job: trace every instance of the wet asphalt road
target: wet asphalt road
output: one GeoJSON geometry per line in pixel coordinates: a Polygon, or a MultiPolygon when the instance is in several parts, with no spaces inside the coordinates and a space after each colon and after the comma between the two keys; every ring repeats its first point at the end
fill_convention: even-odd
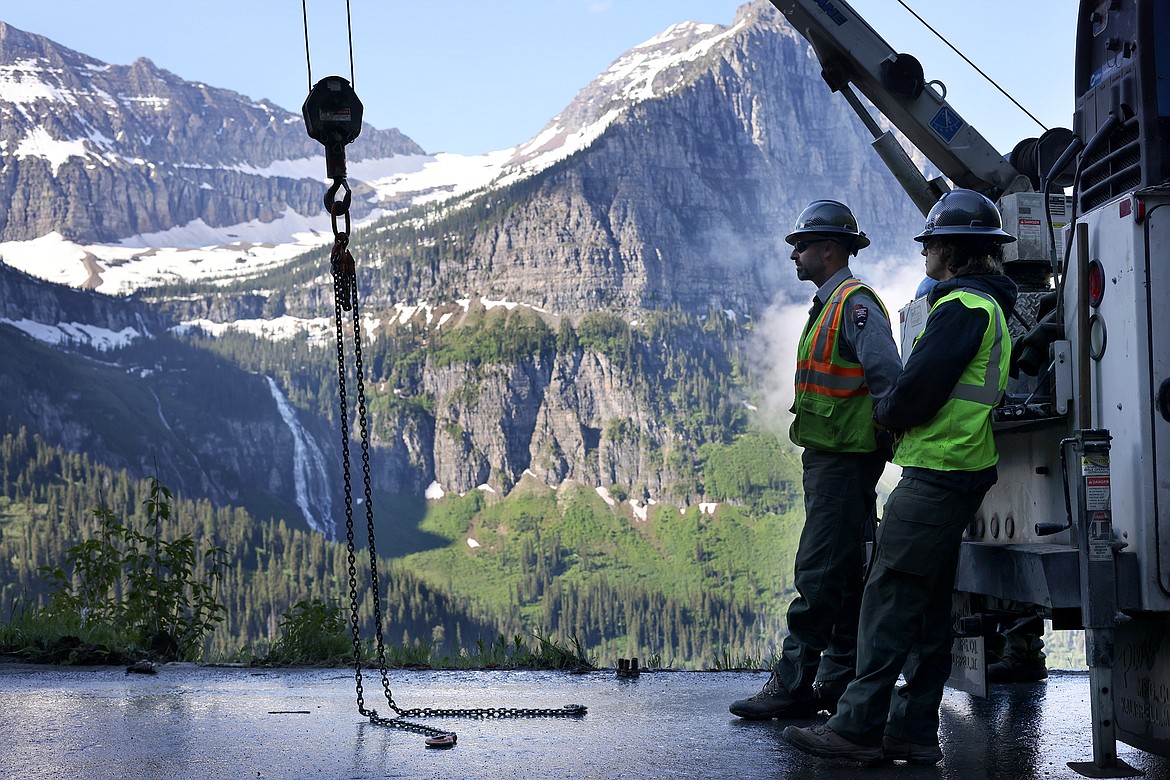
{"type": "MultiPolygon", "coordinates": [[[[545,672],[395,671],[389,677],[393,697],[401,708],[533,707],[554,709],[573,702],[587,706],[588,714],[578,719],[426,719],[419,722],[458,732],[458,746],[449,750],[426,749],[423,736],[372,724],[357,712],[353,672],[345,670],[267,670],[170,664],[154,675],[127,674],[123,667],[67,668],[0,663],[0,778],[7,780],[205,780],[209,778],[777,778],[1002,778],[1006,780],[1078,778],[1067,762],[1092,760],[1087,674],[1055,672],[1046,683],[999,686],[986,700],[948,690],[943,705],[943,762],[931,768],[891,763],[875,769],[813,758],[790,747],[781,737],[784,722],[744,722],[727,713],[729,701],[756,692],[767,678],[763,673],[645,672],[636,679],[618,679],[612,670],[579,675],[545,672]]],[[[1119,756],[1150,778],[1170,778],[1170,762],[1119,743],[1119,756]]],[[[364,681],[366,706],[390,714],[377,673],[364,681]]]]}

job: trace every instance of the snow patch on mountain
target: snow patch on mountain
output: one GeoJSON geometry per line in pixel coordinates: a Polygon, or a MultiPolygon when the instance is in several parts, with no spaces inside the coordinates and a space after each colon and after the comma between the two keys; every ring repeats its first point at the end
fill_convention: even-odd
{"type": "Polygon", "coordinates": [[[36,127],[18,143],[14,151],[13,156],[20,158],[34,157],[46,159],[50,164],[55,176],[62,164],[72,157],[89,158],[91,154],[84,140],[61,141],[52,138],[44,128],[36,127]]]}
{"type": "MultiPolygon", "coordinates": [[[[245,332],[264,339],[277,341],[303,339],[312,345],[321,346],[335,341],[335,319],[331,317],[306,318],[283,315],[267,319],[242,319],[229,322],[217,322],[204,318],[187,320],[171,329],[178,333],[186,333],[196,328],[211,336],[220,337],[227,331],[245,332]]],[[[470,309],[472,298],[462,298],[452,303],[434,304],[422,300],[414,303],[397,302],[393,307],[388,323],[403,326],[419,318],[427,326],[438,330],[452,318],[458,310],[451,310],[456,305],[465,313],[470,309]]],[[[544,309],[528,304],[505,300],[494,300],[481,295],[477,301],[486,311],[500,306],[510,311],[519,305],[546,314],[544,309]]],[[[363,336],[374,339],[383,324],[383,320],[375,316],[364,316],[362,323],[363,336]]]]}
{"type": "Polygon", "coordinates": [[[0,65],[0,93],[5,101],[15,104],[18,108],[42,101],[71,104],[76,102],[72,91],[60,89],[41,76],[45,71],[40,61],[33,59],[24,59],[5,65],[0,65]]]}
{"type": "Polygon", "coordinates": [[[680,66],[702,58],[724,40],[734,36],[747,22],[742,18],[732,27],[692,22],[684,22],[672,26],[662,33],[635,47],[620,58],[596,80],[599,85],[612,88],[615,93],[632,102],[647,100],[669,93],[683,84],[680,66]]]}
{"type": "Polygon", "coordinates": [[[0,317],[0,324],[10,325],[36,340],[51,346],[86,346],[103,352],[125,346],[145,335],[133,328],[127,327],[119,331],[88,324],[75,322],[50,324],[37,322],[26,318],[15,320],[0,317]]]}
{"type": "MultiPolygon", "coordinates": [[[[226,283],[255,275],[286,263],[309,250],[332,243],[333,235],[328,214],[308,217],[287,209],[276,219],[266,222],[256,220],[226,227],[211,227],[200,219],[165,231],[137,235],[113,244],[77,244],[54,232],[33,240],[0,242],[0,257],[11,266],[48,281],[122,296],[147,286],[195,281],[226,283]]],[[[351,164],[351,187],[361,180],[373,188],[378,200],[406,199],[408,205],[456,197],[483,187],[496,178],[510,154],[509,150],[485,155],[397,155],[391,158],[360,161],[351,164]]],[[[255,175],[305,178],[319,175],[325,170],[324,157],[278,161],[262,169],[236,165],[235,170],[255,175]]],[[[55,168],[71,155],[86,156],[85,141],[53,141],[38,127],[36,145],[26,139],[19,153],[35,153],[51,160],[55,168]]],[[[367,224],[387,213],[376,209],[356,226],[367,224]]],[[[322,196],[329,184],[322,182],[322,196]]]]}
{"type": "Polygon", "coordinates": [[[668,94],[685,84],[686,64],[701,59],[722,42],[736,35],[749,21],[742,18],[732,27],[691,22],[677,24],[630,50],[578,94],[571,105],[555,117],[536,137],[517,147],[499,183],[507,184],[542,170],[588,147],[627,112],[632,105],[668,94]]]}
{"type": "MultiPolygon", "coordinates": [[[[334,338],[335,319],[326,317],[316,318],[302,318],[286,315],[270,319],[246,319],[223,323],[205,319],[197,319],[185,321],[171,330],[181,334],[197,328],[210,335],[218,337],[229,331],[246,332],[267,340],[282,341],[303,338],[310,344],[321,346],[332,342],[334,338]]],[[[367,320],[366,324],[372,328],[380,324],[375,320],[367,320]]]]}

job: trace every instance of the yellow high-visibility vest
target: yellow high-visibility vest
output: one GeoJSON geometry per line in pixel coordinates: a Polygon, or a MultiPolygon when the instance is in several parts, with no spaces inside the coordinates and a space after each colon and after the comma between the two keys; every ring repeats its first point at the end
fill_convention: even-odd
{"type": "Polygon", "coordinates": [[[905,432],[895,452],[894,462],[900,465],[946,471],[979,471],[999,462],[991,422],[991,411],[1002,399],[1008,381],[1011,345],[1007,322],[1002,309],[991,295],[964,288],[949,293],[938,300],[932,309],[948,301],[956,300],[970,309],[981,309],[988,313],[988,324],[977,353],[965,369],[946,403],[930,421],[905,432]]]}

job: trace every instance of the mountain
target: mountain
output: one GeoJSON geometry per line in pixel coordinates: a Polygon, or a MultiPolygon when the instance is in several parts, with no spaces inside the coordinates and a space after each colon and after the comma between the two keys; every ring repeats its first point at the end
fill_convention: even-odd
{"type": "Polygon", "coordinates": [[[6,369],[0,375],[0,415],[10,432],[25,428],[68,452],[82,453],[104,465],[136,475],[164,474],[187,495],[202,497],[218,506],[245,505],[271,516],[292,517],[331,538],[333,534],[331,486],[341,478],[336,459],[325,461],[316,442],[328,432],[317,420],[297,418],[282,390],[268,377],[247,371],[192,342],[175,338],[158,312],[140,302],[50,285],[0,264],[0,349],[6,369]]]}
{"type": "MultiPolygon", "coordinates": [[[[0,241],[30,240],[52,232],[85,243],[117,241],[137,234],[160,232],[198,220],[212,227],[224,227],[254,220],[267,221],[289,209],[304,215],[319,213],[321,197],[315,180],[280,171],[281,161],[311,157],[318,152],[317,143],[306,136],[301,118],[263,100],[256,102],[230,91],[185,81],[143,58],[128,66],[109,65],[0,22],[0,147],[4,148],[2,178],[8,208],[0,213],[0,241]]],[[[381,158],[422,153],[421,148],[397,131],[364,128],[363,154],[381,158]]]]}
{"type": "MultiPolygon", "coordinates": [[[[781,237],[806,201],[828,195],[850,200],[875,243],[858,262],[890,256],[919,218],[867,146],[859,122],[824,88],[811,50],[768,3],[744,5],[731,27],[680,23],[616,60],[533,140],[482,161],[493,180],[451,201],[407,199],[416,205],[357,231],[351,246],[359,262],[377,386],[375,481],[387,493],[419,495],[429,486],[460,494],[486,483],[506,492],[527,469],[552,485],[570,479],[603,486],[620,484],[651,497],[690,502],[703,498],[692,473],[699,445],[734,435],[755,392],[743,343],[773,302],[800,297],[781,237]],[[528,328],[534,337],[503,359],[468,356],[469,344],[528,328]],[[683,425],[696,406],[710,410],[701,425],[683,425]],[[574,348],[556,348],[566,327],[574,348]],[[728,322],[713,332],[710,316],[728,322]]],[[[320,153],[292,115],[225,91],[184,82],[141,61],[128,68],[109,66],[4,25],[3,48],[4,176],[13,203],[48,197],[65,201],[46,214],[110,211],[61,187],[63,181],[136,192],[149,171],[164,189],[198,176],[240,177],[237,189],[199,184],[206,201],[263,202],[272,214],[295,211],[287,199],[256,200],[251,181],[322,192],[321,182],[243,172],[302,166],[320,153]],[[72,149],[55,160],[45,150],[72,149]]],[[[4,318],[59,330],[59,323],[88,323],[139,341],[109,356],[116,365],[153,341],[165,359],[154,359],[147,383],[187,368],[166,366],[164,340],[202,351],[211,343],[243,374],[226,384],[265,408],[266,434],[232,443],[243,422],[185,443],[199,462],[254,463],[263,480],[241,467],[245,484],[278,494],[309,479],[328,482],[336,477],[337,447],[326,432],[337,425],[327,386],[331,301],[323,249],[268,264],[251,262],[260,245],[222,244],[236,268],[225,272],[191,246],[135,248],[105,243],[67,217],[0,246],[6,259],[47,236],[79,231],[66,251],[91,272],[78,286],[145,264],[155,270],[136,283],[176,279],[182,283],[144,288],[131,300],[167,325],[130,331],[100,315],[60,320],[12,309],[4,318]],[[263,358],[241,357],[246,334],[262,334],[263,358]],[[210,335],[241,334],[196,344],[183,334],[193,326],[210,335]],[[303,445],[280,447],[277,433],[303,445]],[[292,416],[274,391],[293,401],[292,416]]],[[[95,432],[65,437],[72,402],[60,382],[57,399],[12,408],[13,418],[66,447],[106,453],[112,464],[144,466],[139,442],[126,452],[95,432]]],[[[232,418],[184,379],[173,392],[183,403],[151,416],[174,427],[179,412],[192,414],[186,430],[208,433],[207,420],[232,418]]],[[[422,151],[395,132],[367,129],[350,148],[353,159],[418,160],[422,151]]],[[[187,462],[172,481],[218,502],[247,494],[187,462]]],[[[193,221],[186,198],[164,211],[146,209],[153,227],[187,228],[193,221]]],[[[38,253],[18,267],[51,278],[67,256],[38,253]]],[[[300,519],[315,527],[329,506],[305,497],[300,519]]],[[[428,185],[404,192],[453,191],[431,172],[428,185]]]]}
{"type": "MultiPolygon", "coordinates": [[[[505,537],[519,527],[548,542],[559,513],[608,512],[612,520],[650,540],[609,545],[610,529],[541,574],[589,590],[607,554],[663,555],[662,567],[693,567],[669,598],[688,599],[719,585],[726,609],[775,589],[731,586],[731,554],[715,563],[698,536],[716,504],[736,504],[729,526],[788,515],[800,486],[758,465],[777,459],[760,399],[791,382],[789,365],[770,375],[767,332],[795,341],[775,312],[812,295],[794,276],[784,236],[807,201],[830,196],[850,202],[873,243],[854,265],[861,276],[900,270],[919,215],[866,143],[867,130],[825,87],[812,51],[768,2],[743,5],[731,26],[682,23],[630,51],[585,88],[538,136],[513,148],[470,158],[426,154],[398,132],[366,128],[348,150],[358,224],[349,243],[358,270],[364,402],[369,410],[369,464],[351,440],[351,470],[358,483],[368,464],[379,532],[403,559],[460,598],[523,545],[505,537]],[[535,511],[504,522],[483,515],[543,484],[558,491],[535,511]],[[445,579],[434,560],[472,552],[478,575],[445,579]],[[502,542],[471,547],[475,525],[502,542]],[[672,512],[695,521],[659,531],[672,512]]],[[[180,79],[144,61],[113,67],[0,23],[0,202],[12,204],[0,221],[0,344],[8,367],[0,381],[0,411],[10,435],[22,430],[137,479],[154,473],[180,494],[337,539],[344,535],[337,355],[327,221],[321,214],[323,159],[295,116],[274,106],[180,79]]],[[[519,612],[535,620],[537,591],[517,585],[519,612]]],[[[345,375],[351,412],[358,401],[354,368],[345,375]]]]}

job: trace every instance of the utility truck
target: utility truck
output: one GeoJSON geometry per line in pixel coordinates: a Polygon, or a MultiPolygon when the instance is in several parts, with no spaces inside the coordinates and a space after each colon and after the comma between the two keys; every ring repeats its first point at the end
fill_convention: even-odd
{"type": "MultiPolygon", "coordinates": [[[[1116,755],[1116,740],[1159,755],[1170,755],[1170,0],[1081,0],[1077,24],[1072,125],[1023,140],[1005,157],[946,101],[945,86],[927,79],[914,56],[895,52],[844,0],[770,0],[816,51],[827,86],[849,102],[873,137],[874,148],[924,214],[951,185],[977,190],[998,203],[1006,230],[1019,239],[1006,247],[1005,269],[1020,287],[1019,316],[1013,318],[1013,378],[1003,403],[994,413],[1000,476],[965,535],[956,585],[956,639],[952,682],[985,695],[983,639],[1042,615],[1057,629],[1084,630],[1094,760],[1069,765],[1083,774],[1099,777],[1140,775],[1116,755]],[[913,165],[896,137],[874,120],[874,107],[943,174],[930,181],[913,165]]],[[[924,302],[903,309],[904,339],[923,325],[924,302]]]]}

